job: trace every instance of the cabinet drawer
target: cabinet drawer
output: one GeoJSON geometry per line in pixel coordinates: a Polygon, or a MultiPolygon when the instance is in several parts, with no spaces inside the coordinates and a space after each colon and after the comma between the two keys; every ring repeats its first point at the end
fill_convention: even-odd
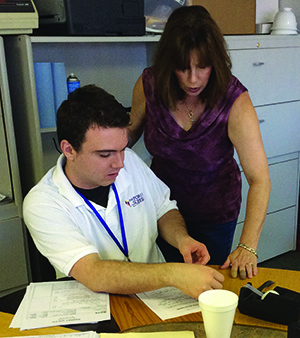
{"type": "MultiPolygon", "coordinates": [[[[256,107],[257,116],[260,123],[260,129],[266,155],[268,159],[288,154],[298,152],[300,151],[300,100],[295,102],[283,103],[281,104],[256,107]]],[[[235,158],[239,164],[240,163],[237,155],[235,152],[235,158]]]]}
{"type": "MultiPolygon", "coordinates": [[[[287,209],[268,215],[265,222],[260,238],[257,249],[258,255],[258,262],[261,262],[296,248],[296,206],[291,208],[287,209]]],[[[239,223],[237,226],[232,247],[232,250],[234,250],[239,242],[240,236],[242,231],[243,223],[239,223]]]]}
{"type": "Polygon", "coordinates": [[[239,50],[233,50],[229,51],[233,66],[232,71],[235,76],[247,87],[251,97],[255,106],[274,103],[297,100],[300,95],[299,91],[300,85],[300,68],[298,64],[300,57],[300,48],[275,48],[273,49],[239,50]]]}
{"type": "Polygon", "coordinates": [[[26,257],[26,253],[24,241],[24,236],[23,232],[21,219],[17,218],[13,218],[5,221],[0,221],[0,236],[1,240],[0,255],[0,292],[22,286],[26,286],[28,283],[28,275],[26,257]]]}
{"type": "MultiPolygon", "coordinates": [[[[287,208],[296,205],[297,201],[297,190],[298,186],[296,185],[298,174],[298,159],[288,161],[276,163],[269,166],[270,176],[272,186],[267,214],[271,213],[281,209],[287,208]]],[[[237,222],[243,222],[245,218],[246,206],[246,202],[248,190],[248,184],[244,174],[242,172],[242,202],[240,214],[237,222]]]]}
{"type": "Polygon", "coordinates": [[[260,124],[260,129],[266,153],[268,158],[278,156],[289,153],[298,152],[300,149],[300,101],[262,107],[257,107],[256,110],[260,124]]]}

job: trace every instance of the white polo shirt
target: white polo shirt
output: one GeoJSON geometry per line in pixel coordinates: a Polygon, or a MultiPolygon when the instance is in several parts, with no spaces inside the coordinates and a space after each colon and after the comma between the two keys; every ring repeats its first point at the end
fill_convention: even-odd
{"type": "MultiPolygon", "coordinates": [[[[43,178],[26,196],[23,205],[24,220],[38,249],[50,262],[56,269],[67,276],[74,264],[81,258],[92,253],[98,253],[102,260],[125,260],[124,256],[91,209],[86,204],[74,189],[65,175],[63,168],[65,158],[62,154],[58,160],[56,166],[50,170],[43,178]]],[[[134,262],[163,262],[164,258],[156,244],[156,239],[158,235],[157,220],[170,210],[177,209],[176,202],[169,199],[170,195],[169,189],[132,150],[126,148],[124,166],[121,170],[115,182],[116,187],[119,195],[124,222],[130,260],[134,262]]],[[[114,192],[110,189],[107,208],[92,203],[118,239],[122,243],[119,218],[114,192]]]]}

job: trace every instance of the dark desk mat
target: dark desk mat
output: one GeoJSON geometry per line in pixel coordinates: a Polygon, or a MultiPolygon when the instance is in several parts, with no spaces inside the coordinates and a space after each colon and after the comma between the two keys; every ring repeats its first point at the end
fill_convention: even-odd
{"type": "MultiPolygon", "coordinates": [[[[176,331],[193,331],[195,335],[195,338],[206,338],[203,322],[175,322],[173,323],[160,323],[131,328],[132,329],[123,330],[122,333],[129,332],[153,332],[176,331]]],[[[238,325],[233,325],[231,337],[232,338],[287,338],[287,332],[265,328],[261,328],[248,326],[238,325]]]]}
{"type": "MultiPolygon", "coordinates": [[[[98,333],[116,333],[120,331],[120,329],[112,315],[111,316],[111,320],[97,322],[97,323],[78,324],[74,325],[66,325],[62,327],[64,327],[79,331],[95,331],[98,333]]],[[[0,311],[6,313],[15,314],[26,292],[26,288],[21,290],[20,290],[0,298],[0,311]]]]}

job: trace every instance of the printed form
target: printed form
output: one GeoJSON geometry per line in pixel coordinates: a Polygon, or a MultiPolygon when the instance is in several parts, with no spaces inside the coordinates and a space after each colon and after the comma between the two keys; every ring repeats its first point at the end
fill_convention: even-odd
{"type": "Polygon", "coordinates": [[[167,287],[156,290],[137,294],[138,297],[155,313],[163,320],[181,316],[201,311],[200,310],[197,300],[183,293],[179,290],[173,287],[167,287]]]}
{"type": "MultiPolygon", "coordinates": [[[[26,338],[99,338],[99,336],[96,332],[92,331],[86,331],[84,332],[78,332],[62,334],[46,335],[42,335],[26,336],[26,338]]],[[[16,336],[14,337],[10,337],[13,338],[20,338],[16,336]]]]}
{"type": "Polygon", "coordinates": [[[95,293],[80,283],[74,280],[63,281],[36,283],[31,283],[27,288],[26,293],[12,321],[10,327],[15,328],[20,328],[21,330],[62,325],[66,325],[95,322],[107,320],[111,318],[110,313],[109,294],[105,293],[95,293]]]}
{"type": "MultiPolygon", "coordinates": [[[[195,338],[194,332],[190,331],[167,331],[163,332],[154,332],[126,333],[122,333],[122,338],[195,338]]],[[[99,335],[93,331],[88,331],[86,332],[73,333],[63,334],[48,335],[30,336],[26,336],[26,338],[100,338],[120,338],[120,333],[100,333],[99,335]]],[[[13,338],[20,338],[18,337],[10,337],[13,338]]]]}

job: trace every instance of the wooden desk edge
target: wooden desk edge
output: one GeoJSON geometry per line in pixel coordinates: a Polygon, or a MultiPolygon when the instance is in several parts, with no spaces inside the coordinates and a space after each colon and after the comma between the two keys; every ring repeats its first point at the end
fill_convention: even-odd
{"type": "Polygon", "coordinates": [[[58,326],[52,327],[43,328],[28,330],[20,331],[19,329],[9,328],[10,325],[13,318],[12,314],[0,312],[0,337],[8,337],[21,336],[42,335],[50,335],[67,333],[71,333],[78,332],[71,329],[66,328],[58,326]]]}

